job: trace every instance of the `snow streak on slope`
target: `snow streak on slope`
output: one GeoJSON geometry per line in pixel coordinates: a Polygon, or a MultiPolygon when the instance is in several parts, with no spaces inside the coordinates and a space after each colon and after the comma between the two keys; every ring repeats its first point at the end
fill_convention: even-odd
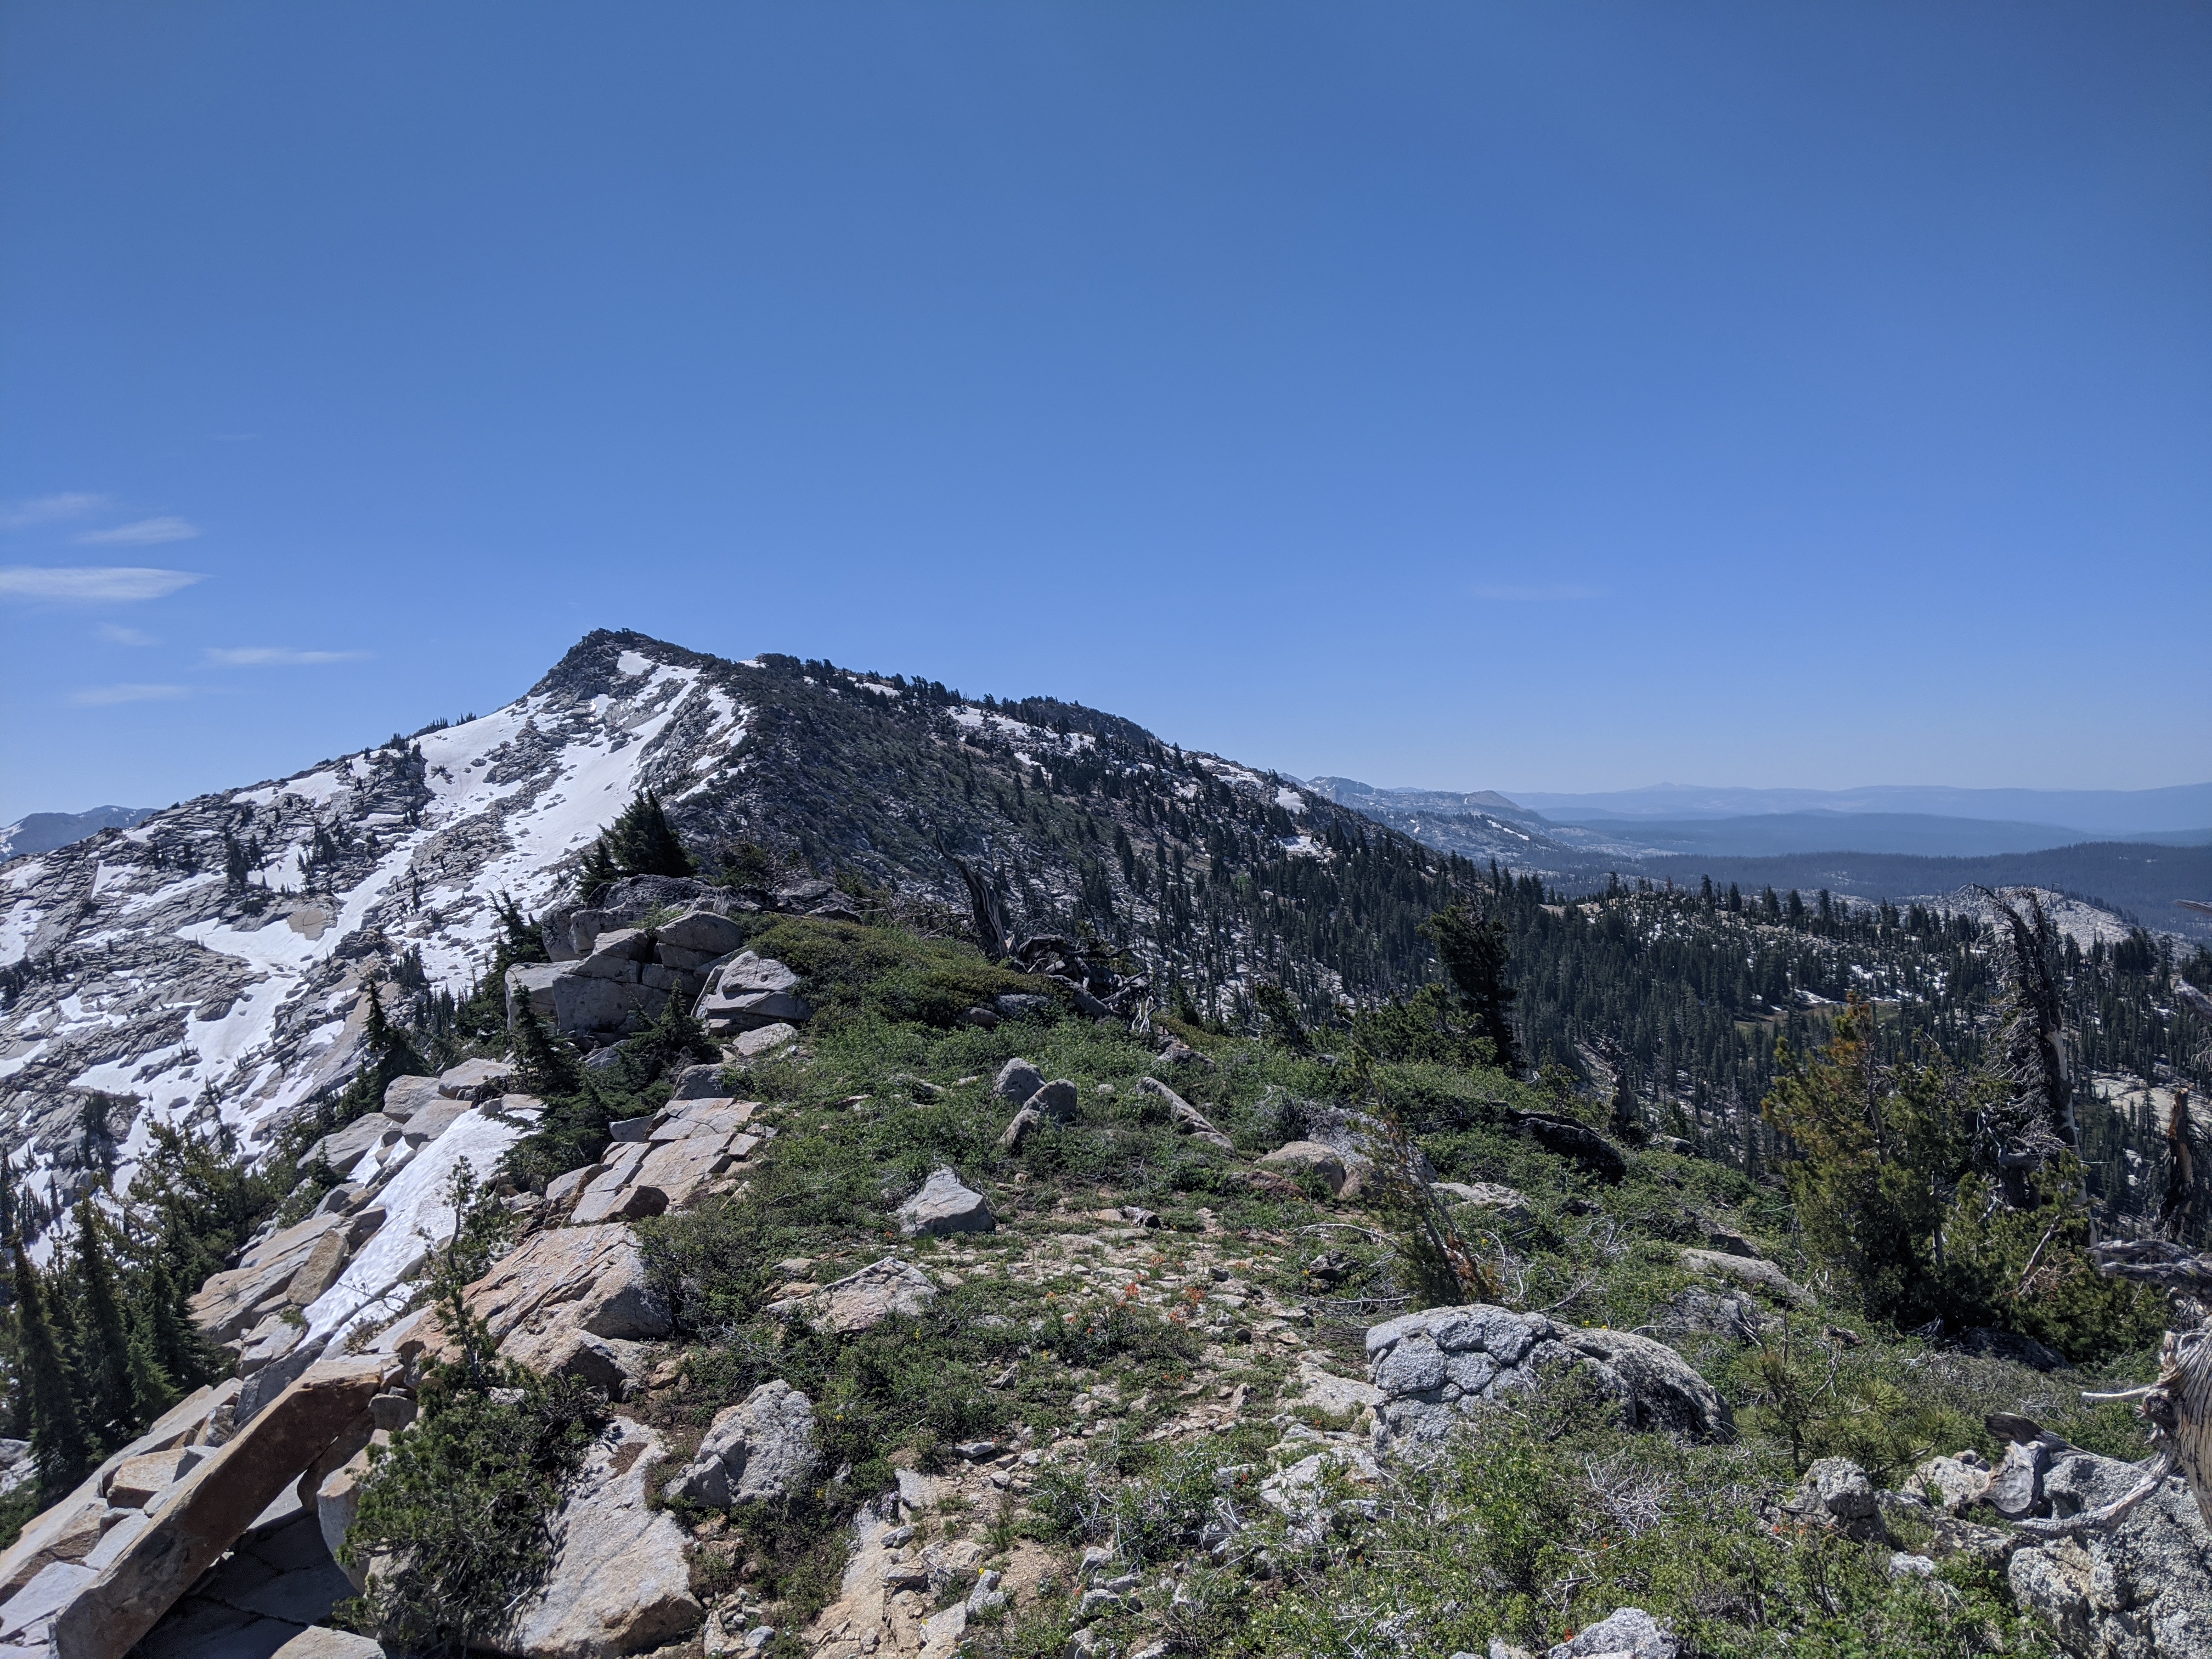
{"type": "Polygon", "coordinates": [[[108,1114],[125,1170],[145,1146],[151,1122],[222,1119],[249,1145],[265,1145],[282,1118],[355,1068],[367,980],[414,948],[432,982],[462,994],[488,965],[502,892],[530,911],[550,902],[578,855],[641,786],[690,787],[700,754],[726,770],[745,726],[744,708],[699,665],[654,661],[633,650],[597,663],[580,649],[529,695],[489,715],[421,735],[408,746],[362,751],[277,781],[199,799],[120,830],[16,863],[0,875],[0,1132],[33,1191],[64,1202],[88,1181],[81,1124],[88,1090],[128,1099],[108,1114]],[[240,893],[225,881],[226,836],[256,850],[260,861],[240,893]]]}

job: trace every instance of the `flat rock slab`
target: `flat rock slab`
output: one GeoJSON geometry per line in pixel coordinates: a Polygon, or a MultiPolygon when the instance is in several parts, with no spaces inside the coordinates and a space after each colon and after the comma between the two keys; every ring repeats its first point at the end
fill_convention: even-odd
{"type": "Polygon", "coordinates": [[[671,1514],[651,1506],[652,1486],[665,1454],[659,1437],[641,1425],[617,1416],[592,1451],[553,1522],[556,1554],[545,1586],[519,1610],[514,1626],[489,1648],[521,1659],[610,1659],[661,1646],[696,1631],[702,1620],[702,1607],[690,1592],[686,1534],[671,1514]]]}
{"type": "Polygon", "coordinates": [[[950,1169],[940,1169],[932,1174],[922,1188],[901,1205],[896,1213],[902,1232],[909,1237],[920,1234],[939,1236],[995,1231],[996,1220],[985,1196],[965,1187],[950,1169]]]}
{"type": "Polygon", "coordinates": [[[159,1515],[54,1620],[54,1643],[58,1659],[121,1659],[193,1583],[231,1547],[260,1513],[367,1409],[384,1382],[388,1362],[380,1358],[333,1359],[312,1367],[179,1483],[159,1515]]]}
{"type": "Polygon", "coordinates": [[[896,1258],[885,1258],[824,1286],[812,1295],[781,1306],[794,1312],[802,1308],[817,1327],[847,1334],[867,1330],[895,1316],[919,1316],[936,1298],[938,1291],[919,1268],[896,1258]]]}

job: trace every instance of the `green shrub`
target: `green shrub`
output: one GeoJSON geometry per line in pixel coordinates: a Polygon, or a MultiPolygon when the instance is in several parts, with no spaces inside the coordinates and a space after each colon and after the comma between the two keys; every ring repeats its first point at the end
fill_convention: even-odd
{"type": "Polygon", "coordinates": [[[369,1570],[364,1595],[343,1605],[346,1621],[394,1650],[411,1654],[459,1653],[498,1637],[527,1595],[543,1582],[554,1558],[550,1519],[605,1419],[602,1399],[574,1378],[541,1378],[516,1366],[490,1377],[471,1377],[458,1366],[433,1376],[420,1391],[420,1421],[375,1460],[363,1490],[360,1511],[338,1554],[341,1563],[369,1570]]]}

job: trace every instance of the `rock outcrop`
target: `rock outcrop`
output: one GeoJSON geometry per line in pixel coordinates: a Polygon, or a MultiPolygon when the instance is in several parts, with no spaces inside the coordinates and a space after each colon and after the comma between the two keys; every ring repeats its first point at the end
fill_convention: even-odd
{"type": "Polygon", "coordinates": [[[520,1659],[611,1659],[662,1645],[698,1628],[702,1610],[690,1589],[687,1536],[671,1514],[652,1506],[651,1495],[666,1454],[653,1430],[618,1416],[589,1455],[554,1520],[555,1560],[544,1586],[521,1607],[495,1650],[520,1659]]]}
{"type": "Polygon", "coordinates": [[[1724,1438],[1733,1431],[1732,1418],[1725,1401],[1684,1359],[1656,1340],[1619,1331],[1571,1328],[1540,1315],[1523,1315],[1486,1304],[1467,1304],[1403,1316],[1367,1331],[1370,1381],[1383,1396],[1376,1433],[1378,1444],[1402,1455],[1427,1455],[1448,1439],[1457,1420],[1488,1401],[1539,1387],[1553,1370],[1578,1369],[1619,1402],[1623,1419],[1631,1427],[1663,1430],[1701,1439],[1724,1438]]]}
{"type": "Polygon", "coordinates": [[[964,1186],[950,1169],[939,1169],[896,1211],[901,1232],[909,1237],[922,1233],[939,1237],[964,1232],[988,1232],[995,1230],[996,1222],[987,1198],[964,1186]]]}
{"type": "Polygon", "coordinates": [[[818,1459],[813,1412],[808,1397],[779,1378],[758,1386],[744,1401],[724,1409],[714,1420],[692,1464],[667,1485],[665,1496],[723,1508],[742,1502],[785,1499],[805,1484],[818,1459]]]}
{"type": "MultiPolygon", "coordinates": [[[[782,964],[738,949],[743,930],[731,919],[708,909],[693,908],[647,927],[619,926],[597,934],[582,951],[564,960],[511,967],[506,978],[508,1018],[512,1024],[526,1006],[567,1035],[605,1041],[641,1030],[653,1020],[672,995],[691,1006],[710,1036],[726,1036],[775,1023],[800,1024],[811,1018],[811,1009],[793,990],[799,976],[782,964]]],[[[573,939],[597,913],[585,910],[571,922],[573,939]]]]}
{"type": "MultiPolygon", "coordinates": [[[[97,1547],[75,1565],[46,1565],[0,1612],[0,1623],[14,1626],[18,1642],[35,1631],[40,1620],[19,1620],[16,1601],[27,1597],[52,1605],[46,1617],[54,1652],[63,1659],[121,1659],[306,1468],[362,1416],[389,1374],[387,1361],[368,1358],[333,1360],[311,1369],[253,1419],[202,1455],[169,1460],[173,1480],[150,1491],[112,1492],[113,1475],[127,1466],[144,1467],[144,1454],[125,1455],[106,1474],[112,1495],[138,1499],[106,1529],[97,1547]]],[[[212,1425],[213,1413],[196,1424],[165,1418],[155,1429],[166,1437],[212,1425]]]]}
{"type": "MultiPolygon", "coordinates": [[[[2184,1480],[2176,1476],[2112,1524],[2016,1550],[2007,1569],[2011,1589],[2021,1604],[2041,1615],[2069,1652],[2089,1659],[2170,1659],[2170,1656],[2212,1653],[2212,1536],[2184,1480]]],[[[2042,1485],[2060,1516],[2101,1507],[2130,1492],[2141,1480],[2142,1468],[2071,1449],[2054,1455],[2042,1485]]]]}

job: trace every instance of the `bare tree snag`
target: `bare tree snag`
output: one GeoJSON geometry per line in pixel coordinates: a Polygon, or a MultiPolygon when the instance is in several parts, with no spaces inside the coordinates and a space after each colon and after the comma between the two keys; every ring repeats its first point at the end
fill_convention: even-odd
{"type": "MultiPolygon", "coordinates": [[[[2136,1399],[2139,1413],[2148,1425],[2156,1456],[2136,1486],[2110,1504],[2064,1519],[2021,1521],[2021,1528],[2045,1536],[2063,1535],[2113,1524],[2178,1472],[2185,1479],[2208,1526],[2212,1526],[2212,1329],[2167,1332],[2161,1346],[2161,1370],[2156,1382],[2117,1395],[2084,1394],[2085,1401],[2136,1399]]],[[[2094,1251],[2100,1272],[2136,1282],[2158,1285],[2187,1305],[2212,1290],[2212,1257],[2192,1255],[2166,1240],[2138,1240],[2097,1246],[2094,1251]]]]}

